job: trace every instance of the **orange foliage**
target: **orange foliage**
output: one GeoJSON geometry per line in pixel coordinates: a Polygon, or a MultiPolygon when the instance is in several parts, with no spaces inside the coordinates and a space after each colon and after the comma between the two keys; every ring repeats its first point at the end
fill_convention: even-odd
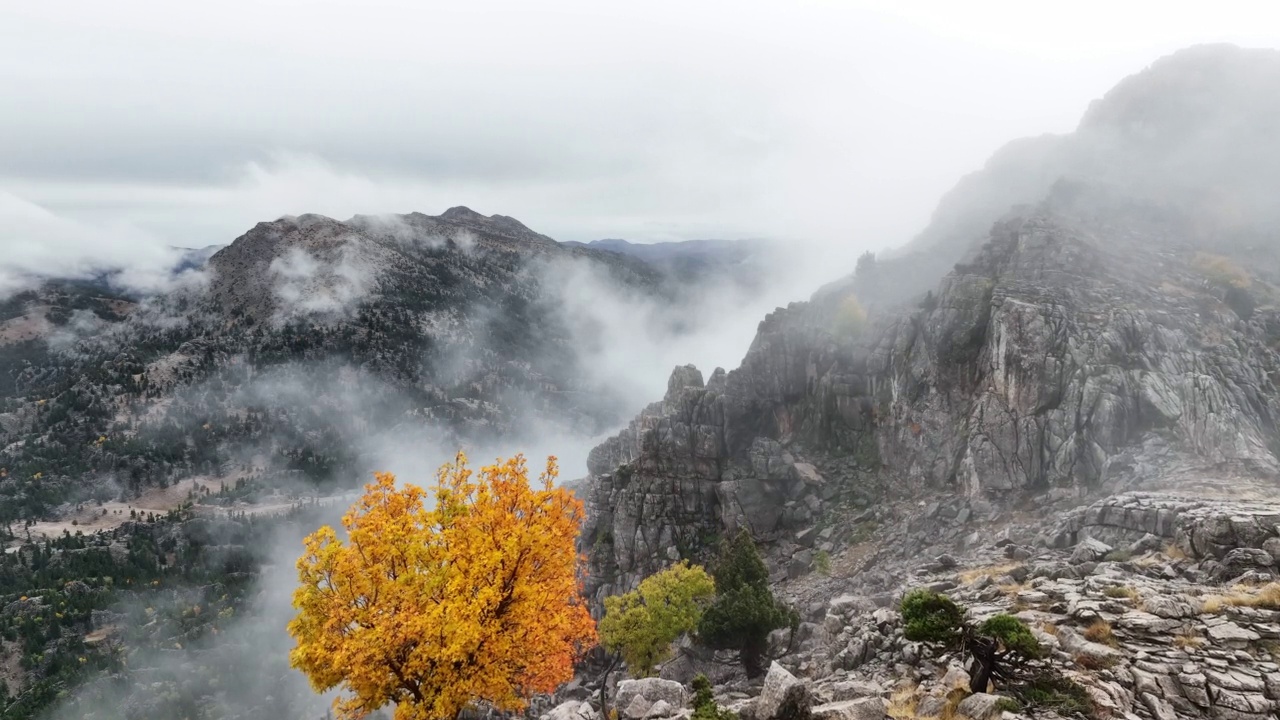
{"type": "Polygon", "coordinates": [[[523,709],[532,693],[549,693],[572,677],[574,660],[595,643],[595,629],[583,598],[575,543],[583,518],[583,505],[566,490],[551,486],[558,469],[550,457],[539,489],[531,488],[522,455],[473,473],[460,453],[456,462],[439,469],[433,509],[427,509],[424,489],[411,485],[396,489],[394,476],[381,472],[342,520],[350,539],[344,544],[330,526],[322,527],[305,540],[306,551],[297,564],[300,583],[293,600],[299,612],[288,628],[298,644],[291,654],[291,664],[305,672],[318,692],[343,685],[352,695],[334,702],[341,717],[358,718],[390,702],[396,704],[395,720],[449,720],[477,700],[504,712],[523,709]]]}

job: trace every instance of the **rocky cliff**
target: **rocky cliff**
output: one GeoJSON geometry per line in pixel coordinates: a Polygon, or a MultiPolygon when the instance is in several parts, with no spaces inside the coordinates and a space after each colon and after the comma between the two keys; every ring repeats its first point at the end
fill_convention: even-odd
{"type": "MultiPolygon", "coordinates": [[[[1258,107],[1261,119],[1244,106],[1260,83],[1280,91],[1280,55],[1224,47],[1194,48],[1155,63],[1091,107],[1065,154],[1035,151],[1021,156],[1025,169],[1047,180],[1029,191],[1005,197],[1000,219],[989,218],[985,238],[927,292],[916,294],[910,303],[887,303],[873,292],[897,281],[892,262],[769,315],[739,368],[703,379],[694,368],[677,368],[665,398],[591,453],[593,586],[600,595],[632,584],[674,557],[697,556],[705,541],[738,524],[779,545],[784,555],[812,545],[812,534],[895,498],[964,497],[966,514],[1028,498],[1086,498],[1125,488],[1160,488],[1178,479],[1228,471],[1277,488],[1276,219],[1251,185],[1280,164],[1272,146],[1257,148],[1265,159],[1236,166],[1214,152],[1224,120],[1257,135],[1275,108],[1258,107]],[[1238,201],[1229,222],[1219,203],[1183,202],[1195,188],[1212,187],[1238,201]],[[847,323],[850,296],[877,307],[865,326],[847,323]],[[1180,147],[1187,177],[1172,176],[1168,150],[1180,147]],[[1170,118],[1162,107],[1199,108],[1170,118]]],[[[947,245],[954,250],[967,244],[949,197],[934,222],[953,220],[961,230],[947,245]]],[[[976,218],[1000,203],[970,207],[976,218]]]]}

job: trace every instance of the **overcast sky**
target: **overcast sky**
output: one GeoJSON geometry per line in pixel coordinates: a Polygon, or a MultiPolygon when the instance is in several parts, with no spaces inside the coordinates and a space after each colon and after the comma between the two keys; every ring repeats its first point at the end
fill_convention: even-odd
{"type": "Polygon", "coordinates": [[[1072,130],[1090,100],[1165,53],[1201,41],[1280,47],[1280,14],[1271,2],[775,2],[515,2],[221,0],[217,2],[50,0],[0,3],[0,245],[29,264],[75,261],[81,254],[130,254],[149,244],[192,246],[228,242],[259,220],[312,211],[345,218],[357,212],[441,212],[452,204],[515,217],[562,240],[769,236],[821,242],[848,253],[900,244],[923,226],[939,195],[1013,137],[1072,130]]]}

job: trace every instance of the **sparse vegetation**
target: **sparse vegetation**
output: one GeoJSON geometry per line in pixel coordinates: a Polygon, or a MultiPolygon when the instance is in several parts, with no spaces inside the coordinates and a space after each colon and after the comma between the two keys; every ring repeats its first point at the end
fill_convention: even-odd
{"type": "Polygon", "coordinates": [[[1128,562],[1132,556],[1128,550],[1122,549],[1114,549],[1106,554],[1104,557],[1104,561],[1115,562],[1128,562]]]}
{"type": "Polygon", "coordinates": [[[1089,641],[1113,647],[1118,647],[1119,643],[1114,634],[1112,626],[1106,621],[1099,618],[1090,624],[1083,632],[1084,637],[1089,641]]]}
{"type": "Polygon", "coordinates": [[[1176,647],[1184,649],[1194,650],[1200,648],[1208,641],[1190,628],[1184,628],[1173,636],[1172,644],[1176,647]]]}
{"type": "Polygon", "coordinates": [[[1232,588],[1232,592],[1227,595],[1215,595],[1206,597],[1203,601],[1202,611],[1206,613],[1219,613],[1226,607],[1246,607],[1273,610],[1280,610],[1280,582],[1272,582],[1265,585],[1257,587],[1238,585],[1232,588]]]}
{"type": "Polygon", "coordinates": [[[969,671],[971,689],[984,690],[993,679],[1012,683],[1019,677],[1022,664],[1040,656],[1040,645],[1025,623],[1011,615],[1002,613],[991,617],[975,628],[964,620],[964,612],[947,596],[925,589],[917,589],[906,594],[901,603],[904,625],[904,635],[908,640],[930,643],[945,650],[962,650],[974,660],[969,671]]]}
{"type": "Polygon", "coordinates": [[[1193,266],[1203,274],[1208,281],[1222,288],[1248,288],[1251,283],[1249,273],[1236,262],[1222,255],[1207,253],[1197,253],[1193,260],[1193,266]]]}
{"type": "Polygon", "coordinates": [[[1074,715],[1086,717],[1095,717],[1096,708],[1087,690],[1069,678],[1057,673],[1049,672],[1041,672],[1012,688],[1011,693],[1028,706],[1050,709],[1062,715],[1074,715]]]}
{"type": "Polygon", "coordinates": [[[1140,593],[1134,588],[1129,586],[1118,585],[1114,586],[1109,586],[1103,590],[1103,594],[1110,598],[1117,599],[1125,599],[1136,602],[1140,599],[1140,593]]]}
{"type": "Polygon", "coordinates": [[[855,339],[863,333],[867,320],[867,315],[857,297],[851,294],[842,299],[835,313],[833,332],[838,338],[847,339],[855,339]]]}
{"type": "Polygon", "coordinates": [[[1118,658],[1111,656],[1100,656],[1081,653],[1074,657],[1075,663],[1082,668],[1089,670],[1101,670],[1108,669],[1115,666],[1118,662],[1118,658]]]}
{"type": "Polygon", "coordinates": [[[699,674],[693,680],[691,686],[694,692],[693,704],[694,710],[690,720],[736,720],[737,714],[719,707],[715,700],[712,690],[711,684],[705,675],[699,674]]]}
{"type": "MultiPolygon", "coordinates": [[[[849,536],[848,542],[852,545],[860,544],[868,541],[873,537],[878,525],[874,520],[865,520],[856,524],[853,528],[849,536]]],[[[879,461],[877,455],[876,461],[877,465],[879,461]]],[[[874,448],[874,442],[870,443],[874,448]]]]}
{"type": "Polygon", "coordinates": [[[819,550],[814,553],[812,564],[813,570],[823,576],[830,576],[832,567],[830,553],[824,550],[819,550]]]}
{"type": "Polygon", "coordinates": [[[985,578],[992,579],[1002,576],[1021,566],[1021,563],[1015,562],[1009,562],[968,569],[957,574],[958,579],[964,584],[969,585],[985,578]]]}
{"type": "Polygon", "coordinates": [[[897,689],[891,694],[887,704],[886,715],[895,720],[916,720],[919,700],[919,687],[914,685],[897,689]]]}
{"type": "Polygon", "coordinates": [[[1025,609],[1025,603],[1015,597],[1027,588],[1025,583],[1001,583],[998,587],[1007,597],[1014,598],[1014,606],[1021,606],[1021,609],[1025,609]]]}
{"type": "Polygon", "coordinates": [[[1010,697],[1001,697],[996,703],[996,710],[1000,712],[1020,713],[1023,709],[1022,704],[1015,699],[1010,697]]]}

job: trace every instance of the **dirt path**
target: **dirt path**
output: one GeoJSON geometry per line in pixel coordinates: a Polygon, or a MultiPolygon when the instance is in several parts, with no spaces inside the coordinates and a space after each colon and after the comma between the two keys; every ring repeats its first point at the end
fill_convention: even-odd
{"type": "Polygon", "coordinates": [[[130,512],[163,514],[178,507],[188,500],[191,491],[208,488],[215,493],[223,480],[201,476],[197,476],[182,480],[166,488],[150,488],[137,499],[128,502],[108,501],[100,505],[90,502],[79,504],[79,510],[74,510],[55,521],[39,521],[30,526],[31,536],[36,537],[61,537],[64,531],[73,535],[78,531],[87,534],[113,529],[133,519],[130,512]]]}
{"type": "MultiPolygon", "coordinates": [[[[32,538],[61,537],[65,533],[73,534],[80,532],[87,535],[112,530],[136,518],[131,513],[144,516],[148,513],[161,515],[178,508],[195,494],[205,490],[215,494],[224,484],[233,485],[237,476],[220,477],[196,476],[179,481],[166,488],[152,488],[130,502],[109,501],[101,504],[87,502],[55,521],[37,521],[29,528],[32,538]]],[[[342,494],[317,498],[296,498],[280,495],[269,496],[257,503],[240,502],[230,506],[223,506],[195,503],[190,510],[195,514],[209,516],[236,514],[263,516],[284,513],[298,505],[315,503],[325,505],[353,502],[359,493],[349,492],[342,494]]],[[[22,528],[14,527],[15,531],[21,534],[22,528]]]]}

